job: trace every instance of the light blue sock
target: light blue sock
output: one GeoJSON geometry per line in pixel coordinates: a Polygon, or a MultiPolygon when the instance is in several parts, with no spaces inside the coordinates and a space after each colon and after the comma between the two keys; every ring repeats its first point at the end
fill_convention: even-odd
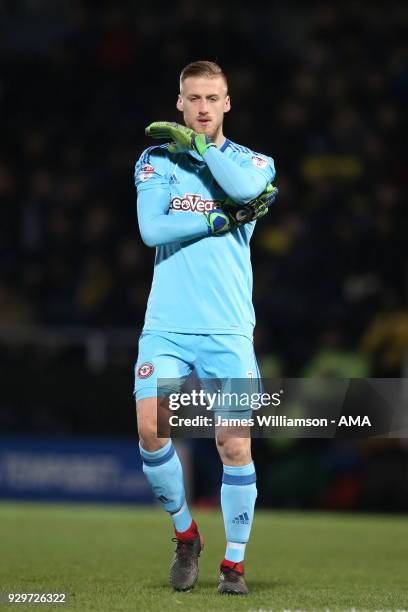
{"type": "Polygon", "coordinates": [[[143,461],[143,471],[147,478],[157,499],[162,507],[170,514],[176,530],[180,532],[186,531],[191,525],[192,518],[187,505],[185,495],[182,467],[179,458],[170,439],[165,446],[156,451],[151,452],[145,450],[139,442],[140,453],[143,461]]]}
{"type": "Polygon", "coordinates": [[[221,491],[221,504],[223,515],[227,544],[226,548],[225,559],[235,562],[243,561],[245,554],[246,543],[248,542],[254,515],[255,502],[257,495],[255,466],[252,462],[244,466],[223,466],[223,477],[221,491]]]}

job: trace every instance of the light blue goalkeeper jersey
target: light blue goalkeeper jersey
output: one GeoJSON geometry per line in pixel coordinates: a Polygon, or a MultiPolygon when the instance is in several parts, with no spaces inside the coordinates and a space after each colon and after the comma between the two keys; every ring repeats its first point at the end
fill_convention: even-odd
{"type": "Polygon", "coordinates": [[[213,147],[208,149],[203,158],[192,152],[170,153],[165,145],[153,146],[144,151],[136,165],[135,179],[138,195],[138,219],[142,238],[147,245],[156,247],[153,281],[147,307],[144,330],[200,334],[239,334],[252,338],[255,316],[252,301],[252,271],[250,255],[250,241],[256,222],[247,223],[221,236],[210,236],[204,214],[221,205],[228,195],[237,202],[245,204],[259,195],[274,178],[275,171],[273,159],[254,152],[227,139],[221,148],[213,147]]]}

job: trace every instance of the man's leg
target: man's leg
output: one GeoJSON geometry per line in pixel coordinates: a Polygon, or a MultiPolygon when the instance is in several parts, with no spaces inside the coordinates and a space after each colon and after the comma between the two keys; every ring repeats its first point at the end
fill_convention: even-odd
{"type": "Polygon", "coordinates": [[[170,583],[176,590],[187,591],[192,589],[198,578],[198,558],[204,545],[196,524],[192,518],[186,500],[182,466],[176,451],[170,439],[166,438],[157,438],[157,398],[145,398],[137,402],[137,417],[139,437],[139,448],[143,463],[143,471],[146,476],[159,503],[170,515],[174,526],[177,545],[170,569],[170,583]]]}
{"type": "Polygon", "coordinates": [[[157,398],[147,398],[137,401],[137,417],[140,453],[143,461],[143,471],[147,478],[157,499],[163,508],[170,514],[177,537],[188,532],[195,527],[186,501],[182,467],[175,448],[169,438],[157,438],[157,398]]]}
{"type": "MultiPolygon", "coordinates": [[[[225,556],[221,564],[220,584],[218,589],[220,593],[244,594],[248,592],[243,576],[245,550],[249,537],[254,515],[255,502],[257,494],[255,469],[252,461],[250,431],[247,427],[228,428],[222,427],[216,431],[217,448],[223,464],[223,480],[221,490],[221,502],[227,542],[225,556]]],[[[245,336],[222,334],[206,336],[202,343],[197,371],[206,390],[210,392],[221,388],[223,393],[251,394],[260,390],[260,376],[252,341],[245,336]]],[[[249,418],[253,415],[247,406],[221,405],[214,407],[215,414],[228,418],[249,418]]]]}
{"type": "Polygon", "coordinates": [[[221,504],[227,542],[225,556],[221,564],[219,592],[231,594],[247,594],[248,590],[243,577],[244,573],[244,561],[246,545],[248,541],[254,516],[254,510],[257,494],[255,469],[251,456],[251,439],[231,437],[219,432],[216,441],[218,451],[223,464],[223,480],[221,490],[221,504]]]}
{"type": "Polygon", "coordinates": [[[169,437],[157,438],[157,418],[169,411],[165,399],[156,399],[158,379],[171,379],[176,385],[178,380],[182,380],[190,373],[191,368],[188,364],[191,356],[189,351],[188,340],[181,334],[160,333],[160,334],[144,332],[139,341],[138,361],[135,371],[135,391],[140,453],[143,461],[143,470],[159,503],[169,514],[173,522],[177,546],[170,570],[170,583],[176,590],[190,590],[194,585],[198,576],[198,557],[203,547],[203,542],[199,534],[196,523],[192,519],[186,500],[182,467],[176,451],[169,437]]]}

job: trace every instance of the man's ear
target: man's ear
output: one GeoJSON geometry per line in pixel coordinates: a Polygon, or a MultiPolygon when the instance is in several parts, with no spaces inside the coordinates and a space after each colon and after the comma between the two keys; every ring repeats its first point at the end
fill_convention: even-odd
{"type": "Polygon", "coordinates": [[[176,106],[179,111],[183,111],[183,100],[180,94],[179,93],[177,101],[176,106]]]}
{"type": "Polygon", "coordinates": [[[224,102],[224,112],[228,112],[230,110],[231,106],[230,96],[228,95],[227,95],[224,102]]]}

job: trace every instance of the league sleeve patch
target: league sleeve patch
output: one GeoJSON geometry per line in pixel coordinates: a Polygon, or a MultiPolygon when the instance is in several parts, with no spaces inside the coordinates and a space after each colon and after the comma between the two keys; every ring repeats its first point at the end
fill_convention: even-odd
{"type": "Polygon", "coordinates": [[[148,362],[143,362],[145,363],[141,364],[137,371],[137,376],[142,379],[148,378],[149,377],[153,374],[154,370],[154,365],[148,362]]]}
{"type": "Polygon", "coordinates": [[[266,168],[268,164],[268,161],[265,159],[261,157],[257,156],[253,156],[252,159],[252,161],[253,165],[259,168],[266,168]]]}
{"type": "Polygon", "coordinates": [[[155,169],[153,166],[149,165],[143,165],[139,172],[139,177],[142,182],[146,181],[153,177],[154,173],[155,173],[155,169]]]}

